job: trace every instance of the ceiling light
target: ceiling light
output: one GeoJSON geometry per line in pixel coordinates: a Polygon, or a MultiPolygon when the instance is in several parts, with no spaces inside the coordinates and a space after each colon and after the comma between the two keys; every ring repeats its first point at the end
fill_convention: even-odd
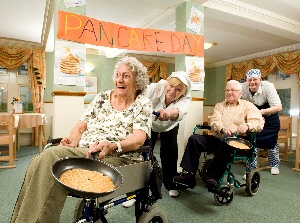
{"type": "Polygon", "coordinates": [[[204,45],[204,49],[208,49],[215,45],[217,45],[217,43],[213,42],[205,42],[204,45]]]}

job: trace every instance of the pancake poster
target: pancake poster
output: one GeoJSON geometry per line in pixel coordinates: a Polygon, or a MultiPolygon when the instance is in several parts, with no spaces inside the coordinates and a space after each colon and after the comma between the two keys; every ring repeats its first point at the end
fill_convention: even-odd
{"type": "Polygon", "coordinates": [[[191,82],[191,90],[200,90],[204,91],[204,81],[205,77],[204,66],[204,57],[190,57],[186,56],[185,59],[186,68],[186,72],[189,74],[191,82]]]}
{"type": "Polygon", "coordinates": [[[203,13],[199,10],[194,7],[192,7],[190,12],[186,27],[191,30],[198,34],[199,34],[202,26],[204,17],[204,13],[203,13]]]}
{"type": "Polygon", "coordinates": [[[54,80],[54,84],[64,85],[83,86],[85,85],[85,72],[86,50],[85,46],[86,45],[67,41],[56,41],[55,52],[55,57],[54,80]]]}

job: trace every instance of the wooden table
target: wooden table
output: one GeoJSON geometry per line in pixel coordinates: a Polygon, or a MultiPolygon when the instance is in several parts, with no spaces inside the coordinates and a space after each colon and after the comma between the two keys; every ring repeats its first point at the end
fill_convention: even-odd
{"type": "MultiPolygon", "coordinates": [[[[38,140],[39,151],[42,152],[42,139],[43,137],[42,126],[44,126],[47,122],[45,114],[35,113],[24,113],[22,114],[14,114],[15,118],[15,129],[16,127],[18,133],[17,136],[17,146],[18,150],[20,146],[19,139],[20,139],[19,134],[19,130],[21,129],[38,127],[39,129],[38,134],[39,142],[38,140]]],[[[9,118],[9,113],[0,113],[0,121],[7,121],[9,118]]]]}

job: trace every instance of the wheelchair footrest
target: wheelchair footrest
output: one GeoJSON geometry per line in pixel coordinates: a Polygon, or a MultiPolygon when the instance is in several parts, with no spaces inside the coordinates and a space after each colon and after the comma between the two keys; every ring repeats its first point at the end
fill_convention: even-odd
{"type": "Polygon", "coordinates": [[[219,195],[220,197],[229,198],[231,194],[227,192],[226,193],[222,192],[218,187],[218,189],[210,187],[208,187],[208,191],[213,193],[219,195]]]}

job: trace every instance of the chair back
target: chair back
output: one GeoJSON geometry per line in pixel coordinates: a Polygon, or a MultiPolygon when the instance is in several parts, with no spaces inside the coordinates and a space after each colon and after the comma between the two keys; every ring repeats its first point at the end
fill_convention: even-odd
{"type": "Polygon", "coordinates": [[[283,154],[284,156],[284,161],[288,161],[288,154],[289,146],[292,147],[292,118],[291,116],[287,116],[281,115],[280,117],[279,115],[280,123],[280,130],[278,134],[278,143],[284,143],[285,145],[283,154]]]}
{"type": "Polygon", "coordinates": [[[14,114],[10,114],[8,118],[8,120],[2,121],[0,123],[0,129],[2,130],[6,130],[9,132],[1,133],[0,134],[0,145],[8,145],[8,150],[1,151],[0,160],[0,162],[9,162],[9,164],[7,165],[0,165],[0,169],[9,168],[15,168],[14,161],[16,158],[16,134],[14,114]]]}

